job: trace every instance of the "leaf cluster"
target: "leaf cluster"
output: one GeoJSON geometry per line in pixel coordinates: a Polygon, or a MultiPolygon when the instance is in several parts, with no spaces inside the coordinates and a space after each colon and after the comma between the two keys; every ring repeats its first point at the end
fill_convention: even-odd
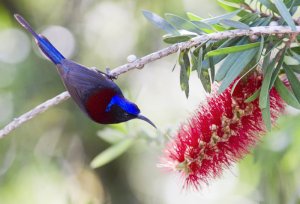
{"type": "MultiPolygon", "coordinates": [[[[221,93],[233,83],[238,83],[254,71],[259,69],[263,74],[263,82],[261,88],[245,101],[248,102],[259,99],[259,104],[263,114],[263,118],[267,127],[271,128],[269,93],[274,86],[286,103],[296,108],[300,109],[300,83],[297,75],[300,71],[299,65],[300,61],[300,48],[297,42],[298,38],[292,39],[293,37],[289,35],[262,35],[258,36],[246,36],[223,40],[209,40],[196,47],[179,51],[178,56],[178,63],[180,66],[180,86],[187,96],[189,95],[189,75],[195,70],[204,88],[207,92],[211,92],[212,83],[216,81],[221,83],[218,92],[221,93]],[[286,76],[291,89],[289,89],[282,76],[286,76]]],[[[218,0],[219,5],[224,8],[227,12],[226,14],[205,19],[193,13],[187,12],[185,18],[172,14],[165,14],[164,18],[156,14],[149,11],[143,11],[144,16],[153,24],[164,31],[163,41],[169,44],[182,43],[198,36],[207,34],[235,29],[248,29],[252,27],[275,25],[286,25],[296,32],[296,20],[293,18],[300,4],[300,0],[218,0]]]]}

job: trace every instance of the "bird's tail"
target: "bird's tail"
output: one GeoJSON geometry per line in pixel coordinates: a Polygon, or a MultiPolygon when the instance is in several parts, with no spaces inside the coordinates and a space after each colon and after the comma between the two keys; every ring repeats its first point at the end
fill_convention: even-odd
{"type": "Polygon", "coordinates": [[[26,20],[20,15],[19,14],[15,14],[14,16],[19,23],[28,31],[32,34],[35,39],[37,44],[43,52],[52,62],[56,64],[60,64],[63,59],[65,59],[63,55],[47,40],[47,38],[40,34],[37,34],[32,28],[26,20]]]}

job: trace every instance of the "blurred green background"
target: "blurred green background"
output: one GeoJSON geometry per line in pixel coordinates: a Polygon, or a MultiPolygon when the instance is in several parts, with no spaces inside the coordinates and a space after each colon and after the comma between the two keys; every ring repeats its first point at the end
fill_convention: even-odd
{"type": "MultiPolygon", "coordinates": [[[[127,97],[136,102],[144,114],[152,120],[159,128],[159,133],[142,121],[133,121],[117,126],[105,126],[93,123],[84,116],[71,100],[60,104],[22,126],[0,141],[0,204],[87,204],[110,203],[116,204],[155,203],[177,204],[186,203],[288,203],[300,203],[300,126],[300,117],[295,110],[287,109],[287,116],[281,118],[271,134],[264,137],[256,149],[241,162],[225,172],[223,177],[214,181],[208,186],[203,186],[199,192],[182,190],[182,180],[176,175],[157,168],[166,134],[171,135],[182,121],[205,99],[205,94],[194,72],[191,78],[191,86],[190,99],[186,99],[184,93],[180,91],[178,68],[171,72],[176,59],[175,54],[148,65],[142,70],[135,70],[120,76],[117,81],[127,97]],[[117,140],[127,138],[134,138],[134,142],[125,154],[101,168],[92,169],[89,162],[114,142],[110,140],[117,140]]],[[[199,0],[134,1],[130,0],[114,1],[88,0],[83,1],[75,0],[0,0],[0,123],[1,127],[28,110],[62,92],[64,88],[53,65],[41,55],[30,36],[17,24],[13,17],[14,12],[24,16],[38,32],[43,33],[65,56],[89,67],[94,66],[103,70],[107,67],[113,68],[126,62],[127,56],[131,54],[142,56],[166,46],[161,39],[162,33],[145,20],[141,12],[143,8],[162,15],[167,12],[183,16],[186,11],[191,11],[202,17],[224,13],[215,1],[199,0]]]]}

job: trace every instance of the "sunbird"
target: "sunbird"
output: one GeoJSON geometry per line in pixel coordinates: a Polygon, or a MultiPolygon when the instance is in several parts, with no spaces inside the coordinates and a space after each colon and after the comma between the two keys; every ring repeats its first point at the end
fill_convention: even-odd
{"type": "Polygon", "coordinates": [[[35,39],[36,43],[43,53],[55,64],[59,74],[66,88],[75,102],[79,107],[89,118],[98,123],[103,124],[111,124],[123,122],[133,119],[140,119],[147,122],[156,128],[153,122],[141,114],[137,105],[131,102],[124,97],[121,90],[113,81],[110,75],[99,70],[88,68],[64,57],[48,40],[45,36],[36,33],[25,19],[20,14],[15,14],[14,16],[21,26],[31,33],[35,39]]]}

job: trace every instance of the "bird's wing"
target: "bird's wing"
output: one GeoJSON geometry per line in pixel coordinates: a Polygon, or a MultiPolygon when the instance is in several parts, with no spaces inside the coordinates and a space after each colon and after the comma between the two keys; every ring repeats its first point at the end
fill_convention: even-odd
{"type": "Polygon", "coordinates": [[[90,95],[102,89],[111,89],[115,91],[117,95],[122,95],[122,93],[118,86],[110,79],[101,73],[83,66],[74,62],[70,60],[63,60],[61,64],[57,66],[61,77],[66,87],[70,94],[78,105],[79,105],[82,110],[86,111],[84,104],[90,95]]]}

